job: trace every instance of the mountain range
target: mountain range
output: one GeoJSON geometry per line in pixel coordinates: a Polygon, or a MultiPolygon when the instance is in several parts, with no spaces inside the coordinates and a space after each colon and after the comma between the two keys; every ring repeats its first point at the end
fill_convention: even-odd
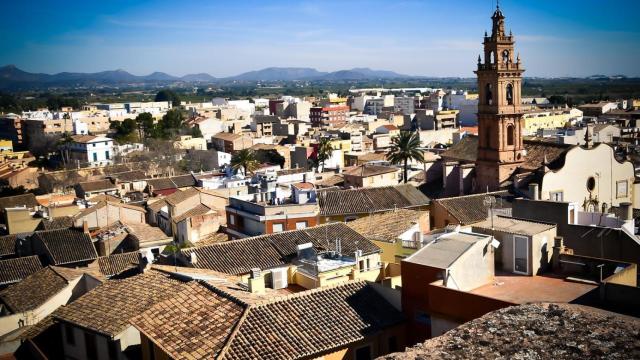
{"type": "Polygon", "coordinates": [[[322,72],[312,68],[284,67],[271,67],[260,70],[247,72],[234,76],[222,78],[216,78],[206,73],[189,74],[179,77],[161,72],[156,72],[142,76],[134,75],[122,69],[92,73],[85,73],[63,72],[55,74],[32,73],[21,70],[14,65],[0,66],[0,89],[15,86],[53,86],[58,85],[77,86],[134,83],[174,82],[178,81],[187,82],[214,82],[237,81],[282,81],[305,80],[356,80],[379,79],[407,78],[411,76],[383,70],[374,70],[367,68],[356,68],[331,72],[322,72]]]}

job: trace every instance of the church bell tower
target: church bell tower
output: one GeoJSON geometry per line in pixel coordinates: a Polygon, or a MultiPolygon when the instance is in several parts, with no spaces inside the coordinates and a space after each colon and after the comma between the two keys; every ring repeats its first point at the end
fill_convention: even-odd
{"type": "Polygon", "coordinates": [[[505,18],[498,5],[492,17],[493,24],[491,34],[484,37],[484,62],[479,55],[476,73],[478,81],[479,100],[478,107],[478,153],[476,167],[476,184],[475,191],[497,190],[513,173],[523,161],[525,154],[522,137],[523,122],[521,104],[521,83],[524,70],[521,64],[519,55],[515,56],[514,51],[514,38],[511,33],[506,34],[504,20],[505,18]]]}

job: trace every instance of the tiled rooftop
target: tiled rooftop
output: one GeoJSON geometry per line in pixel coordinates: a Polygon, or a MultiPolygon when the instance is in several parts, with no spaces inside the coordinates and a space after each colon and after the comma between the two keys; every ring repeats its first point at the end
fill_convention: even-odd
{"type": "Polygon", "coordinates": [[[19,281],[41,269],[42,265],[37,255],[33,256],[29,256],[2,260],[0,260],[0,285],[4,285],[14,283],[19,281]]]}
{"type": "Polygon", "coordinates": [[[418,222],[420,218],[429,213],[426,211],[422,211],[402,209],[398,210],[366,216],[350,222],[347,225],[358,232],[371,240],[383,241],[392,243],[398,240],[401,235],[418,222]]]}
{"type": "Polygon", "coordinates": [[[186,287],[185,283],[171,278],[166,274],[153,270],[151,270],[143,274],[121,280],[110,280],[82,296],[72,303],[59,309],[55,317],[60,320],[110,336],[116,336],[128,328],[131,324],[130,320],[160,301],[167,300],[186,287]]]}
{"type": "Polygon", "coordinates": [[[404,316],[365,282],[350,282],[271,299],[252,304],[237,301],[234,296],[212,282],[191,284],[175,297],[157,304],[133,320],[134,325],[175,359],[213,358],[226,359],[288,359],[317,357],[337,348],[354,344],[384,329],[402,322],[404,316]]]}
{"type": "Polygon", "coordinates": [[[83,275],[83,272],[79,270],[50,266],[41,269],[30,275],[20,282],[10,286],[0,292],[0,299],[9,309],[15,313],[33,310],[40,306],[67,286],[69,282],[83,275]]]}
{"type": "Polygon", "coordinates": [[[397,208],[411,208],[429,205],[429,199],[412,185],[405,184],[395,186],[341,190],[334,189],[318,190],[317,192],[318,202],[321,216],[359,214],[393,210],[397,208]]]}
{"type": "Polygon", "coordinates": [[[58,230],[38,231],[33,234],[34,240],[41,241],[45,248],[54,265],[60,265],[93,260],[97,258],[97,253],[89,235],[80,231],[64,229],[58,230]]]}

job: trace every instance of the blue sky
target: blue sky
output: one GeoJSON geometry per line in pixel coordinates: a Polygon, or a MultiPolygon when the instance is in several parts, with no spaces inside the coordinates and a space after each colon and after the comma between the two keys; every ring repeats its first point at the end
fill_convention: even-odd
{"type": "MultiPolygon", "coordinates": [[[[138,75],[161,71],[176,75],[203,72],[216,76],[228,76],[272,66],[313,67],[325,72],[362,66],[414,75],[471,77],[481,46],[483,32],[490,29],[495,0],[353,1],[349,0],[296,2],[289,1],[124,1],[118,0],[52,1],[4,1],[0,33],[1,42],[0,64],[13,64],[30,72],[92,72],[121,68],[138,75]]],[[[598,73],[640,76],[640,0],[501,0],[501,6],[506,16],[507,28],[512,29],[528,76],[585,76],[598,73]]]]}

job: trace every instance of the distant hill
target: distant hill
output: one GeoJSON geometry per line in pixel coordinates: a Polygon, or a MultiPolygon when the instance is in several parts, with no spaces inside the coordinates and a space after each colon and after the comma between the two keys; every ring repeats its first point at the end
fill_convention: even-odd
{"type": "Polygon", "coordinates": [[[278,67],[271,67],[260,70],[247,72],[234,76],[226,78],[228,80],[260,81],[287,81],[311,79],[321,77],[327,74],[327,73],[317,71],[316,69],[310,68],[278,67]]]}
{"type": "Polygon", "coordinates": [[[199,73],[195,74],[191,74],[185,75],[184,76],[180,78],[180,80],[188,82],[207,82],[214,81],[217,79],[216,78],[206,73],[199,73]]]}
{"type": "Polygon", "coordinates": [[[322,72],[312,68],[296,67],[272,67],[224,78],[216,78],[206,73],[191,74],[180,77],[161,72],[154,72],[148,75],[140,76],[134,75],[122,69],[105,71],[93,73],[63,72],[55,74],[31,73],[22,70],[13,65],[8,65],[0,68],[0,88],[13,88],[63,86],[86,86],[140,84],[151,83],[165,83],[177,81],[191,82],[270,81],[319,80],[335,81],[340,80],[356,80],[379,79],[408,78],[412,76],[399,74],[391,71],[379,70],[374,70],[367,68],[356,68],[331,72],[322,72]]]}

